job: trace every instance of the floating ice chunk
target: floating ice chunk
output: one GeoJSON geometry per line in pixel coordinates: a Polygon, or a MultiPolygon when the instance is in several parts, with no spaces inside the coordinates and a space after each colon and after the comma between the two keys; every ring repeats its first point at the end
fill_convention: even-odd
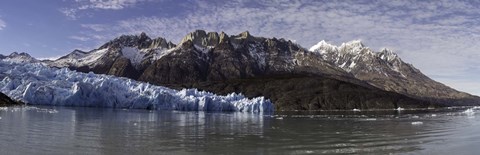
{"type": "Polygon", "coordinates": [[[224,96],[220,96],[209,92],[199,91],[196,89],[185,89],[180,91],[136,81],[134,80],[105,75],[96,75],[92,73],[82,73],[71,71],[67,69],[56,69],[47,67],[41,64],[16,63],[12,62],[0,61],[0,77],[4,79],[0,81],[0,91],[6,94],[11,98],[22,101],[28,104],[47,105],[68,106],[106,107],[132,109],[184,110],[189,111],[232,111],[255,112],[269,112],[274,111],[274,107],[270,100],[260,97],[249,99],[242,95],[234,93],[224,96]]]}
{"type": "Polygon", "coordinates": [[[423,122],[417,121],[415,122],[410,123],[413,125],[423,125],[423,122]]]}
{"type": "Polygon", "coordinates": [[[465,110],[463,113],[469,116],[473,116],[475,113],[474,108],[470,108],[470,109],[465,110]]]}

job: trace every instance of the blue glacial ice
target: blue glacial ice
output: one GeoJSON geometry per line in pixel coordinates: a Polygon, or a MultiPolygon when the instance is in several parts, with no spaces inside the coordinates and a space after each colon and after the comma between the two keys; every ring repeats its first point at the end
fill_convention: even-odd
{"type": "Polygon", "coordinates": [[[241,94],[232,93],[225,96],[216,95],[210,92],[200,91],[196,89],[184,89],[180,91],[133,80],[106,75],[99,75],[91,73],[79,73],[65,68],[61,69],[51,68],[38,63],[20,63],[0,61],[0,91],[6,94],[15,100],[19,100],[31,105],[77,106],[96,107],[126,108],[143,109],[172,110],[201,111],[231,111],[254,112],[269,112],[274,111],[274,107],[270,100],[260,97],[249,99],[241,94]]]}

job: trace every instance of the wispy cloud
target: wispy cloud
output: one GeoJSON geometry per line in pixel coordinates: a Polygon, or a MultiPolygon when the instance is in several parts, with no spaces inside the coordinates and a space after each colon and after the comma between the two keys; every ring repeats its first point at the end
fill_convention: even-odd
{"type": "MultiPolygon", "coordinates": [[[[480,37],[480,18],[480,2],[474,1],[452,1],[448,0],[430,1],[403,0],[383,1],[360,0],[350,1],[272,1],[239,0],[227,2],[212,2],[198,1],[187,6],[194,7],[182,15],[169,17],[157,16],[147,16],[121,20],[110,24],[95,23],[82,25],[87,30],[85,37],[103,41],[110,39],[121,34],[137,34],[141,32],[146,32],[153,36],[161,36],[174,41],[178,41],[187,33],[196,29],[204,29],[210,31],[224,31],[230,34],[235,34],[247,30],[256,35],[268,37],[280,37],[294,40],[307,48],[319,41],[324,39],[337,44],[359,38],[376,50],[382,47],[391,48],[398,52],[403,59],[413,64],[429,75],[446,77],[452,79],[452,75],[475,76],[480,80],[480,76],[473,73],[480,73],[480,68],[471,66],[480,66],[480,53],[478,53],[480,37]],[[103,38],[93,36],[102,34],[103,38]]],[[[110,7],[119,9],[134,5],[136,1],[132,1],[116,7],[110,7]]],[[[98,6],[89,4],[87,8],[94,8],[98,6]]],[[[97,8],[110,8],[101,6],[97,8]]],[[[450,80],[444,80],[449,84],[450,80]]]]}
{"type": "Polygon", "coordinates": [[[0,20],[0,30],[3,30],[6,26],[6,22],[1,19],[0,20]]]}
{"type": "Polygon", "coordinates": [[[89,37],[79,36],[71,36],[68,38],[80,41],[87,41],[91,39],[89,37]]]}
{"type": "Polygon", "coordinates": [[[77,2],[83,4],[78,8],[81,9],[109,9],[114,10],[123,9],[123,8],[132,6],[139,2],[144,1],[146,0],[77,0],[77,2]]]}
{"type": "Polygon", "coordinates": [[[139,3],[147,1],[152,1],[150,0],[75,0],[72,7],[62,8],[59,11],[71,19],[77,19],[78,17],[78,13],[85,10],[96,10],[94,9],[101,10],[119,10],[134,6],[139,3]]]}

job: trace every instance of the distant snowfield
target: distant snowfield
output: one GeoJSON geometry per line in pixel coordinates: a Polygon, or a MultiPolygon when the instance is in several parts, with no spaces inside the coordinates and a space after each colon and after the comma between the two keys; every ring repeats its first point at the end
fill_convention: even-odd
{"type": "Polygon", "coordinates": [[[48,67],[38,63],[17,63],[0,60],[0,91],[14,99],[23,101],[28,104],[37,105],[76,106],[101,107],[123,108],[146,109],[169,110],[206,111],[231,111],[254,112],[269,112],[274,111],[274,107],[270,100],[260,97],[249,99],[242,95],[233,93],[225,96],[221,96],[211,93],[194,89],[184,89],[180,91],[137,81],[125,78],[121,78],[107,75],[98,75],[91,73],[81,73],[65,69],[56,69],[48,67]]]}

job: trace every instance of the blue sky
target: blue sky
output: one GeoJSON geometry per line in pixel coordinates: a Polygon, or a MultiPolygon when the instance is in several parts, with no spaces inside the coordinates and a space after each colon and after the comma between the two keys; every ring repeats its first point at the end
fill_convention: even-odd
{"type": "Polygon", "coordinates": [[[15,51],[29,53],[35,57],[40,58],[61,56],[75,49],[90,50],[96,48],[103,43],[122,34],[138,34],[144,31],[152,37],[163,37],[175,43],[179,42],[184,35],[196,29],[203,29],[209,31],[223,31],[229,34],[236,34],[248,30],[252,34],[258,36],[284,38],[293,40],[307,48],[322,40],[338,45],[344,42],[359,39],[366,45],[375,50],[385,47],[392,49],[400,55],[404,61],[411,63],[432,78],[460,90],[480,95],[480,43],[480,1],[456,1],[446,0],[416,1],[403,0],[399,1],[388,0],[378,1],[367,0],[343,1],[327,1],[307,0],[297,1],[275,0],[235,0],[226,2],[222,0],[198,1],[192,0],[76,0],[4,0],[0,2],[0,54],[8,54],[15,51]]]}

